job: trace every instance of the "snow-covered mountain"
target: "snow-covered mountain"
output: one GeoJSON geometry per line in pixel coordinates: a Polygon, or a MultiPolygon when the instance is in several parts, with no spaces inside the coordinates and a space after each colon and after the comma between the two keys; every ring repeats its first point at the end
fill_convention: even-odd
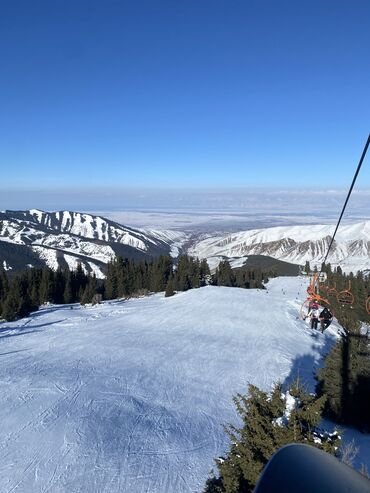
{"type": "Polygon", "coordinates": [[[5,266],[7,270],[15,269],[29,265],[47,264],[51,269],[59,266],[75,268],[80,261],[87,271],[94,271],[99,277],[103,277],[104,265],[118,254],[130,258],[136,258],[154,256],[161,254],[176,254],[178,246],[184,241],[185,236],[181,233],[172,231],[140,230],[127,227],[101,217],[83,213],[67,211],[47,212],[35,209],[27,211],[10,211],[0,212],[0,265],[5,266]],[[8,243],[17,245],[18,249],[10,248],[8,243]]]}
{"type": "MultiPolygon", "coordinates": [[[[326,254],[335,225],[302,225],[304,226],[277,227],[244,231],[229,235],[208,238],[197,243],[190,249],[189,253],[200,258],[209,258],[212,265],[216,265],[219,258],[226,257],[236,260],[249,255],[265,255],[289,262],[302,265],[308,260],[314,265],[320,265],[326,254]]],[[[340,226],[335,238],[328,260],[333,266],[340,265],[345,272],[370,269],[370,221],[348,225],[340,226]]]]}

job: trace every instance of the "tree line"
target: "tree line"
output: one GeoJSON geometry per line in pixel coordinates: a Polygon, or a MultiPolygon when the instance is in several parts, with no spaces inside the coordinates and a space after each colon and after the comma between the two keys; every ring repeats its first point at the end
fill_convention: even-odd
{"type": "Polygon", "coordinates": [[[329,264],[322,266],[322,271],[327,273],[327,282],[320,284],[320,295],[330,301],[330,309],[344,330],[341,337],[326,357],[323,368],[317,374],[317,394],[327,396],[324,412],[325,416],[339,423],[354,426],[364,431],[370,431],[370,348],[369,331],[370,317],[366,310],[366,301],[370,293],[370,282],[369,277],[360,272],[356,274],[344,274],[339,266],[333,270],[329,264]],[[336,294],[348,290],[349,286],[354,299],[351,304],[341,303],[336,294]]]}
{"type": "Polygon", "coordinates": [[[91,301],[90,295],[103,288],[98,286],[98,282],[95,276],[86,274],[79,263],[76,270],[63,270],[59,268],[56,272],[47,267],[41,268],[30,268],[9,278],[4,270],[0,271],[0,317],[9,321],[27,316],[32,311],[37,310],[40,305],[47,302],[59,304],[66,304],[78,302],[86,303],[91,301]]]}
{"type": "Polygon", "coordinates": [[[183,291],[204,286],[208,284],[220,286],[233,286],[247,288],[262,288],[264,283],[272,273],[265,272],[260,269],[232,269],[228,261],[222,261],[212,276],[207,261],[183,255],[178,258],[176,266],[172,257],[162,256],[149,260],[140,261],[118,257],[108,263],[105,279],[97,279],[94,274],[86,273],[79,263],[75,270],[59,269],[55,271],[47,267],[41,268],[30,268],[25,271],[9,277],[4,270],[0,270],[0,318],[10,321],[24,317],[44,303],[67,304],[79,302],[83,304],[91,303],[95,294],[99,294],[105,300],[141,295],[151,292],[158,292],[165,291],[165,296],[172,296],[178,291],[183,291]]]}
{"type": "Polygon", "coordinates": [[[232,268],[228,260],[222,260],[219,264],[212,278],[212,284],[215,285],[222,286],[239,287],[249,289],[257,288],[264,289],[265,285],[268,281],[269,278],[276,277],[277,273],[273,270],[266,270],[255,267],[249,267],[245,266],[233,269],[232,268]]]}

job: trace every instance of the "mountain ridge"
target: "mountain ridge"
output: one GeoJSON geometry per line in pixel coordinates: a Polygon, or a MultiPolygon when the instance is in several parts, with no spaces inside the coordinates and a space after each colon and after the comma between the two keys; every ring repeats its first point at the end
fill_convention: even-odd
{"type": "MultiPolygon", "coordinates": [[[[301,226],[293,226],[256,229],[205,239],[197,243],[188,252],[200,258],[209,258],[226,257],[234,259],[252,255],[265,255],[281,260],[301,265],[308,261],[315,265],[320,266],[326,255],[334,230],[334,225],[305,225],[301,226]]],[[[338,231],[331,250],[328,260],[334,266],[341,265],[344,271],[367,270],[370,266],[370,221],[341,226],[338,231]]]]}
{"type": "MultiPolygon", "coordinates": [[[[181,243],[186,236],[182,233],[170,231],[143,230],[127,227],[103,217],[81,212],[65,211],[47,212],[37,209],[31,209],[27,211],[12,211],[8,210],[0,212],[0,264],[7,265],[7,270],[15,270],[9,258],[9,251],[4,244],[15,244],[29,249],[22,252],[24,256],[39,259],[41,263],[55,269],[67,265],[74,269],[79,261],[87,272],[94,271],[98,277],[104,277],[104,266],[117,255],[135,259],[155,257],[161,254],[176,254],[176,245],[181,243]]],[[[17,260],[17,268],[34,265],[17,260]]]]}

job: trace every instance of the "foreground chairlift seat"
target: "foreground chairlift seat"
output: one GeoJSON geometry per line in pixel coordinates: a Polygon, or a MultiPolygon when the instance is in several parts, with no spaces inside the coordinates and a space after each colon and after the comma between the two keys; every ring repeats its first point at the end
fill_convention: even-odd
{"type": "Polygon", "coordinates": [[[300,314],[302,321],[306,318],[308,313],[310,309],[310,305],[313,303],[317,303],[319,306],[324,307],[322,306],[329,308],[330,311],[332,311],[330,306],[330,302],[326,299],[317,294],[316,294],[309,296],[303,303],[301,307],[300,314]]]}
{"type": "Polygon", "coordinates": [[[272,457],[264,469],[253,493],[370,493],[370,481],[355,470],[344,464],[333,456],[309,445],[297,444],[290,444],[277,451],[272,457]]]}

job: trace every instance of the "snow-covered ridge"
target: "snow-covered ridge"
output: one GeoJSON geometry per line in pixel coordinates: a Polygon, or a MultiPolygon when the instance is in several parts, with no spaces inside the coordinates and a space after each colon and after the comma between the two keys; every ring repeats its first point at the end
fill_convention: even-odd
{"type": "Polygon", "coordinates": [[[68,211],[46,212],[36,209],[32,209],[28,211],[6,211],[0,214],[0,241],[27,246],[52,268],[59,266],[61,257],[71,266],[76,264],[76,258],[71,261],[73,255],[83,256],[93,261],[97,261],[106,264],[119,253],[129,256],[142,255],[174,254],[185,239],[185,234],[171,231],[140,230],[127,227],[99,216],[84,213],[68,211]],[[54,249],[55,253],[50,252],[54,249]]]}
{"type": "Polygon", "coordinates": [[[47,227],[63,233],[67,233],[86,238],[96,239],[107,242],[115,242],[128,245],[144,251],[148,249],[147,244],[142,240],[153,241],[149,238],[146,238],[142,233],[106,220],[101,217],[77,212],[65,211],[61,211],[53,213],[44,212],[36,209],[31,209],[29,212],[36,222],[47,227]]]}
{"type": "MultiPolygon", "coordinates": [[[[210,238],[203,240],[192,247],[189,253],[202,258],[209,258],[223,256],[232,258],[250,255],[267,255],[282,260],[298,264],[304,264],[307,260],[314,264],[321,264],[326,254],[335,226],[331,225],[304,225],[302,226],[280,227],[243,231],[235,234],[210,238]]],[[[364,270],[370,268],[370,221],[341,226],[336,235],[328,261],[334,265],[340,265],[346,271],[364,270]]]]}

